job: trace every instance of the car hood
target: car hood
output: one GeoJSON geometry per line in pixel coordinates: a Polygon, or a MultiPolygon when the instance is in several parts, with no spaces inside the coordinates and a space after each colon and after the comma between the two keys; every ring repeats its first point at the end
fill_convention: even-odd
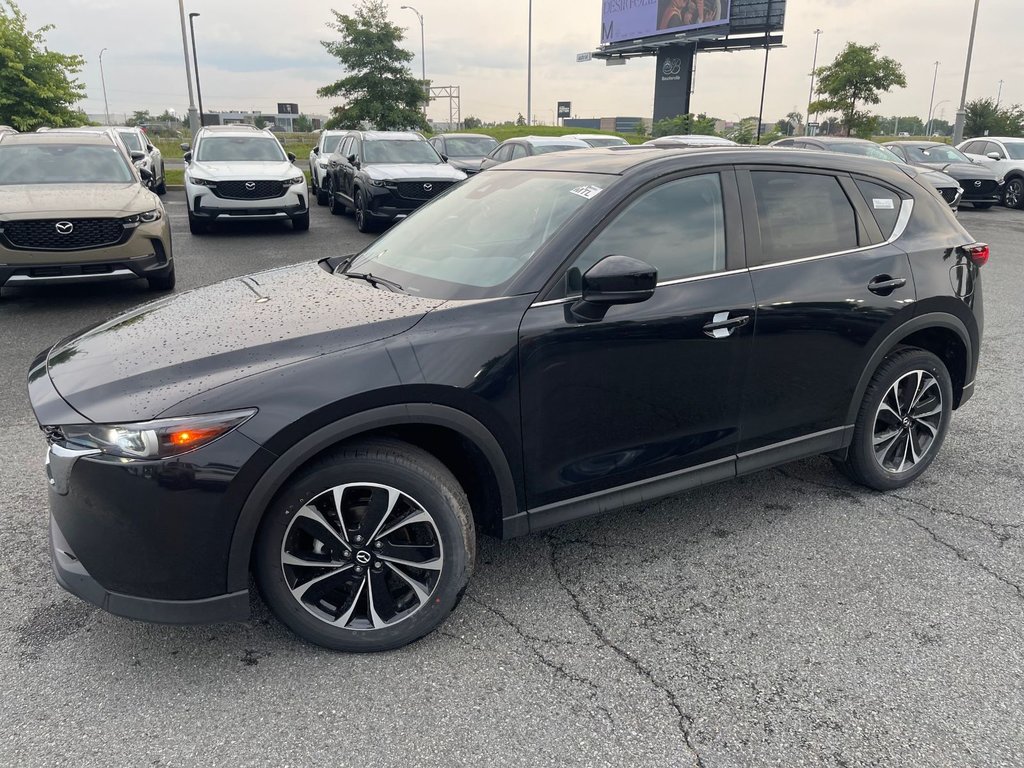
{"type": "Polygon", "coordinates": [[[291,162],[286,161],[274,162],[206,162],[194,161],[187,166],[190,175],[201,178],[211,177],[217,180],[281,180],[295,176],[300,172],[291,162]]]}
{"type": "Polygon", "coordinates": [[[376,289],[364,281],[336,276],[312,262],[227,280],[139,307],[54,345],[47,357],[48,371],[56,389],[71,406],[94,422],[111,423],[152,419],[180,401],[232,381],[292,363],[387,338],[406,331],[442,302],[376,289]]]}
{"type": "Polygon", "coordinates": [[[62,217],[72,218],[77,216],[101,213],[107,216],[126,215],[160,207],[159,198],[137,182],[113,184],[48,184],[26,185],[0,185],[0,217],[7,219],[43,218],[62,217]]]}
{"type": "Polygon", "coordinates": [[[950,163],[939,162],[941,163],[917,163],[922,167],[940,171],[954,178],[989,179],[996,179],[1000,177],[993,169],[987,168],[983,164],[958,162],[950,163]]]}
{"type": "Polygon", "coordinates": [[[472,157],[469,156],[465,157],[449,157],[448,164],[457,169],[465,171],[475,171],[479,170],[481,163],[486,156],[480,156],[472,157]]]}
{"type": "Polygon", "coordinates": [[[447,164],[434,164],[419,163],[415,164],[377,164],[364,166],[363,170],[366,175],[375,180],[442,180],[459,181],[466,178],[465,173],[447,164]]]}
{"type": "Polygon", "coordinates": [[[959,186],[959,182],[954,178],[943,172],[921,168],[919,168],[917,178],[939,189],[959,186]]]}

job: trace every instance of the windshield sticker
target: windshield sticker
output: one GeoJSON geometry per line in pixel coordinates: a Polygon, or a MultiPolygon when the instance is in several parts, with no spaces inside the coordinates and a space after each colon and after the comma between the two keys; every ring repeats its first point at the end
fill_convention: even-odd
{"type": "Polygon", "coordinates": [[[582,197],[586,199],[591,199],[601,192],[603,188],[591,185],[587,185],[579,187],[570,190],[571,193],[582,197]]]}
{"type": "Polygon", "coordinates": [[[877,210],[894,210],[895,208],[894,200],[886,198],[880,199],[875,198],[871,201],[873,202],[873,208],[877,210]]]}

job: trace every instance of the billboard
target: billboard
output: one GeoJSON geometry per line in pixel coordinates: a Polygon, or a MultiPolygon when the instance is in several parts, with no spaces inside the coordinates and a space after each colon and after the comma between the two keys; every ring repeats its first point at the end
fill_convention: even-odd
{"type": "Polygon", "coordinates": [[[277,113],[285,115],[298,115],[299,113],[298,103],[277,103],[277,113]]]}
{"type": "Polygon", "coordinates": [[[571,117],[571,101],[559,101],[557,104],[557,116],[560,118],[567,118],[571,117]]]}
{"type": "Polygon", "coordinates": [[[601,43],[605,44],[697,30],[706,27],[720,26],[729,23],[731,0],[602,0],[602,24],[601,43]]]}

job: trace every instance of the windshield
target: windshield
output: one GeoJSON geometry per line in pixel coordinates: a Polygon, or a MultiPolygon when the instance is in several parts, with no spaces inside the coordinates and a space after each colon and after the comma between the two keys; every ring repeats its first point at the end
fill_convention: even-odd
{"type": "Polygon", "coordinates": [[[573,144],[543,144],[541,145],[534,145],[534,154],[538,155],[562,151],[586,148],[573,144]]]}
{"type": "Polygon", "coordinates": [[[925,163],[951,163],[956,162],[971,163],[970,159],[954,148],[946,145],[934,145],[932,146],[905,146],[904,148],[912,162],[925,163]]]}
{"type": "Polygon", "coordinates": [[[442,299],[467,299],[500,296],[504,287],[524,268],[536,252],[570,216],[611,183],[615,177],[597,174],[514,171],[493,171],[474,176],[428,204],[373,243],[355,259],[347,271],[373,274],[399,283],[407,293],[442,299]]]}
{"type": "Polygon", "coordinates": [[[133,132],[119,132],[119,136],[130,151],[144,151],[143,146],[137,134],[133,132]]]}
{"type": "Polygon", "coordinates": [[[112,145],[94,145],[50,144],[0,145],[0,185],[80,183],[132,183],[135,178],[120,150],[112,145]]]}
{"type": "Polygon", "coordinates": [[[584,140],[591,146],[596,147],[619,146],[629,144],[624,140],[617,137],[604,137],[600,138],[594,137],[589,137],[584,140]]]}
{"type": "Polygon", "coordinates": [[[441,163],[440,157],[430,144],[422,140],[365,140],[363,144],[363,160],[366,164],[411,163],[437,164],[441,163]]]}
{"type": "Polygon", "coordinates": [[[1007,154],[1010,159],[1020,160],[1024,160],[1024,142],[1006,142],[1005,146],[1007,154]]]}
{"type": "Polygon", "coordinates": [[[328,136],[324,139],[323,150],[324,155],[334,153],[344,136],[344,134],[340,134],[338,135],[332,135],[328,136]]]}
{"type": "Polygon", "coordinates": [[[252,161],[259,162],[281,162],[287,159],[277,140],[273,138],[255,137],[206,137],[201,140],[198,149],[197,160],[208,162],[252,161]]]}
{"type": "Polygon", "coordinates": [[[497,141],[489,137],[482,136],[480,137],[470,137],[448,138],[445,141],[446,154],[450,157],[481,157],[490,153],[497,145],[497,141]]]}
{"type": "Polygon", "coordinates": [[[885,148],[873,143],[859,144],[861,143],[832,143],[825,146],[836,152],[869,157],[892,162],[904,162],[896,154],[885,148]]]}

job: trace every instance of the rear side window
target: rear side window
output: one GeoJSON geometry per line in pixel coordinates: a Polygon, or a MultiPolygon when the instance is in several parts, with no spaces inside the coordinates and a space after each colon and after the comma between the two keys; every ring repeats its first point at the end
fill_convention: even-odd
{"type": "Polygon", "coordinates": [[[856,183],[864,198],[884,238],[888,239],[894,231],[902,202],[900,196],[893,191],[878,184],[857,178],[856,183]]]}
{"type": "Polygon", "coordinates": [[[761,242],[761,254],[751,265],[774,263],[854,249],[859,245],[855,210],[836,177],[830,175],[774,171],[752,171],[751,176],[757,209],[761,242]]]}
{"type": "Polygon", "coordinates": [[[527,151],[524,145],[517,144],[513,146],[512,156],[512,160],[522,158],[527,156],[527,151]]]}

